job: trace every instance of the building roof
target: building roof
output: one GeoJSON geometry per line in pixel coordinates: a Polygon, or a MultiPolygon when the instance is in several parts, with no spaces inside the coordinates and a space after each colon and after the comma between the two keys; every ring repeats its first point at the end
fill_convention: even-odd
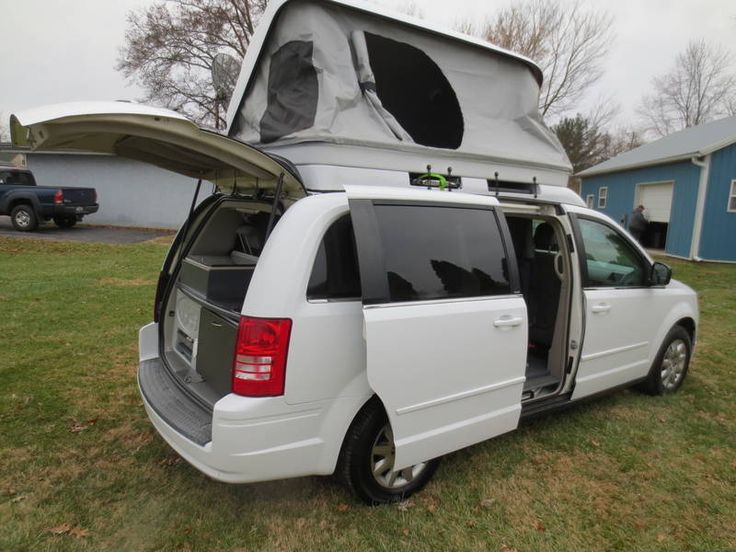
{"type": "Polygon", "coordinates": [[[26,146],[15,146],[11,143],[4,142],[0,142],[0,154],[12,154],[35,155],[59,155],[82,156],[106,156],[110,157],[114,154],[84,151],[70,150],[34,150],[26,146]]]}
{"type": "Polygon", "coordinates": [[[621,154],[604,162],[580,172],[578,176],[584,177],[679,161],[704,156],[736,142],[736,115],[685,129],[621,154]]]}

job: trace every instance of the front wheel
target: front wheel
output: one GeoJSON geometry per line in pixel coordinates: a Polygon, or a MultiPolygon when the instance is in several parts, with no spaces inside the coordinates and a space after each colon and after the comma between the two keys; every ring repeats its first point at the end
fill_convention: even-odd
{"type": "Polygon", "coordinates": [[[674,326],[665,338],[652,366],[647,379],[642,386],[645,391],[653,395],[662,395],[676,392],[681,386],[686,376],[688,371],[692,348],[691,338],[686,330],[681,326],[674,326]]]}
{"type": "Polygon", "coordinates": [[[439,464],[439,459],[431,460],[398,470],[394,470],[395,450],[392,430],[382,406],[377,400],[373,400],[359,413],[348,432],[340,459],[339,475],[355,494],[368,504],[373,505],[399,501],[422,489],[432,477],[439,464]]]}
{"type": "Polygon", "coordinates": [[[76,225],[77,221],[76,215],[69,217],[54,217],[54,221],[56,225],[60,228],[70,228],[76,225]]]}
{"type": "Polygon", "coordinates": [[[27,204],[22,204],[13,208],[11,212],[11,221],[14,228],[19,231],[25,232],[34,231],[38,226],[38,218],[32,206],[27,204]]]}

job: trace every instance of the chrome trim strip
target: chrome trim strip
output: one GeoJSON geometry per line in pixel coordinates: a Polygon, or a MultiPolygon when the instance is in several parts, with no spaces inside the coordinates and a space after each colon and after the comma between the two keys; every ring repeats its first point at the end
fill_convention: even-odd
{"type": "Polygon", "coordinates": [[[512,293],[510,294],[472,297],[464,297],[437,299],[428,300],[412,301],[394,302],[377,304],[363,305],[363,309],[390,308],[432,305],[441,304],[456,303],[475,302],[491,300],[509,299],[518,298],[523,299],[522,293],[512,293]]]}
{"type": "Polygon", "coordinates": [[[396,414],[401,415],[436,406],[450,402],[498,390],[515,385],[522,385],[526,380],[526,376],[523,376],[509,380],[492,384],[442,397],[413,405],[396,409],[396,414]]]}
{"type": "Polygon", "coordinates": [[[648,346],[650,342],[641,342],[616,348],[598,352],[585,355],[581,357],[581,361],[588,361],[615,354],[648,346]]]}
{"type": "MultiPolygon", "coordinates": [[[[576,384],[579,385],[587,382],[596,380],[603,377],[607,377],[620,372],[625,372],[637,368],[641,365],[648,365],[648,359],[638,361],[604,371],[586,375],[580,378],[576,378],[576,384]]],[[[613,385],[607,387],[615,388],[615,385],[613,385]]],[[[605,392],[606,388],[603,389],[605,392]]]]}

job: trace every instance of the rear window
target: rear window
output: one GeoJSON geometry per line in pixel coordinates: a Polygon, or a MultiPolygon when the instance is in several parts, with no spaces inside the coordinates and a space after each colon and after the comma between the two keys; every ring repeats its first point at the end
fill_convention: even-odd
{"type": "Polygon", "coordinates": [[[13,185],[33,186],[35,183],[33,176],[30,172],[18,171],[0,171],[0,184],[13,185]]]}
{"type": "Polygon", "coordinates": [[[345,215],[332,224],[325,234],[318,251],[313,267],[307,290],[307,298],[311,300],[318,299],[361,299],[361,287],[354,234],[350,215],[345,215]]]}
{"type": "Polygon", "coordinates": [[[375,205],[375,211],[380,233],[391,302],[428,300],[508,294],[511,290],[506,261],[506,256],[495,214],[489,210],[434,206],[375,205]]]}

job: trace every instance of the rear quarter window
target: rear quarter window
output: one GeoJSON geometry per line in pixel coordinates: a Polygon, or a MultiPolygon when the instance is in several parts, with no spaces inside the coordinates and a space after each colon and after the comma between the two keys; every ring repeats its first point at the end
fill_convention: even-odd
{"type": "Polygon", "coordinates": [[[320,244],[313,266],[307,290],[307,298],[311,300],[348,299],[360,300],[361,294],[361,287],[353,228],[351,219],[349,215],[345,215],[333,223],[326,232],[320,244]]]}

